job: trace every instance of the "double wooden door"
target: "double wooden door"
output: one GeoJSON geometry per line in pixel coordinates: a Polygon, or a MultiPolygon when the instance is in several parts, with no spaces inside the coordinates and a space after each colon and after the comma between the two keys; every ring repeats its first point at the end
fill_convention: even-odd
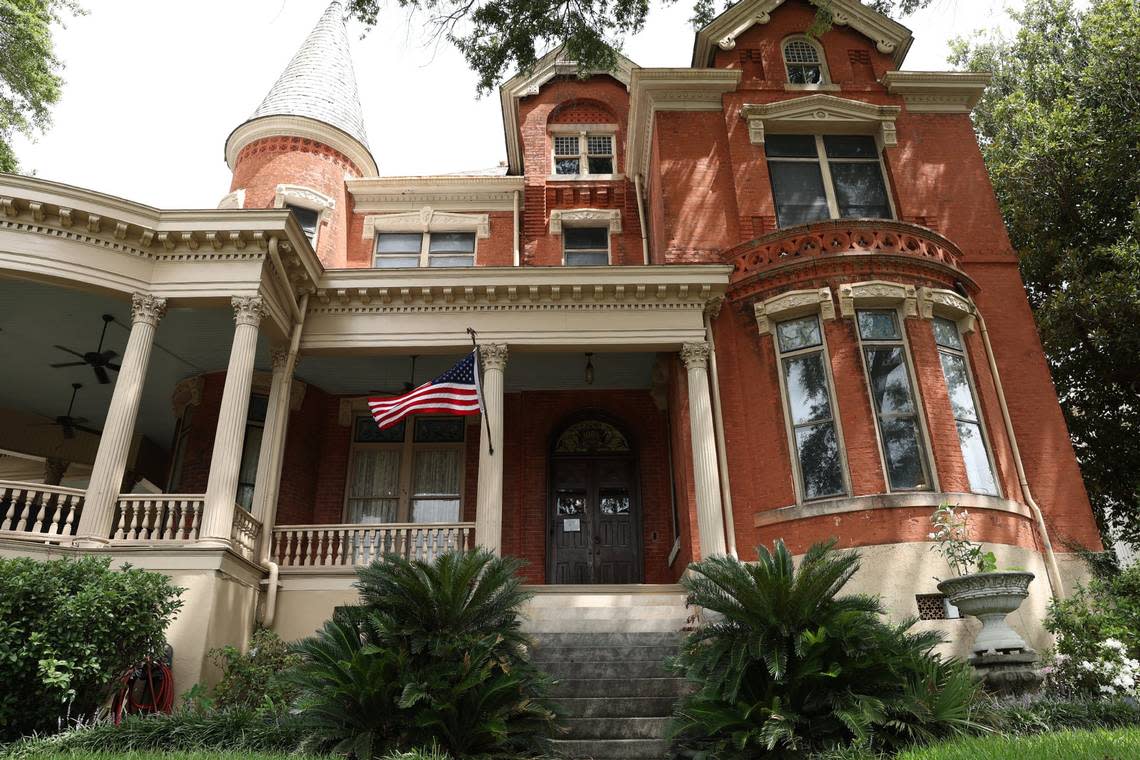
{"type": "Polygon", "coordinates": [[[639,583],[642,579],[640,527],[641,518],[635,459],[631,456],[601,456],[597,457],[556,457],[552,459],[547,548],[549,584],[612,584],[639,583]]]}

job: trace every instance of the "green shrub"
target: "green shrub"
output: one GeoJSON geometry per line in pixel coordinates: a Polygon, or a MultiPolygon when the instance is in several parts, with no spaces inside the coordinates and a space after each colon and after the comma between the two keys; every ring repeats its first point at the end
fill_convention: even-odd
{"type": "Polygon", "coordinates": [[[0,559],[0,685],[0,742],[32,733],[54,731],[67,717],[93,716],[122,675],[146,656],[159,654],[164,645],[164,630],[181,605],[179,590],[166,576],[125,566],[119,571],[110,570],[110,558],[90,557],[41,561],[26,558],[0,559]]]}
{"type": "Polygon", "coordinates": [[[1064,699],[1042,693],[1031,695],[996,699],[987,704],[982,712],[981,722],[1004,734],[1021,734],[1026,735],[1062,730],[1131,727],[1140,726],[1140,703],[1129,699],[1110,699],[1086,698],[1064,699]]]}
{"type": "Polygon", "coordinates": [[[930,651],[939,640],[935,633],[908,634],[909,623],[895,627],[882,621],[883,609],[878,599],[865,596],[837,596],[860,566],[856,552],[836,552],[831,543],[812,546],[797,569],[783,541],[776,541],[774,553],[760,547],[758,564],[747,564],[723,555],[692,564],[684,580],[689,603],[712,613],[712,621],[688,637],[673,665],[698,688],[677,707],[673,733],[690,756],[712,758],[801,757],[808,753],[854,744],[880,748],[894,748],[978,729],[972,710],[980,690],[969,667],[957,661],[942,659],[930,651]]]}
{"type": "Polygon", "coordinates": [[[118,727],[106,721],[82,726],[52,736],[24,739],[12,745],[0,756],[8,760],[30,760],[65,754],[96,752],[204,751],[261,752],[291,752],[301,744],[303,736],[299,723],[287,713],[274,714],[268,711],[244,708],[204,712],[181,710],[169,715],[127,716],[118,727]]]}
{"type": "Polygon", "coordinates": [[[210,656],[214,663],[223,670],[223,675],[212,691],[212,701],[218,708],[282,706],[290,704],[296,696],[296,688],[283,674],[300,663],[300,659],[277,634],[267,629],[260,628],[253,633],[246,653],[233,646],[227,646],[210,651],[210,656]]]}
{"type": "Polygon", "coordinates": [[[533,749],[552,726],[554,716],[544,701],[548,681],[528,660],[518,609],[528,597],[517,574],[521,562],[479,550],[468,553],[446,553],[429,563],[390,556],[358,572],[363,606],[337,614],[318,634],[297,645],[303,662],[292,674],[301,692],[296,707],[310,739],[308,746],[369,760],[389,751],[435,743],[458,758],[482,755],[517,756],[533,749]]]}
{"type": "Polygon", "coordinates": [[[1053,600],[1045,622],[1046,628],[1057,636],[1055,648],[1047,664],[1047,685],[1051,692],[1065,695],[1140,696],[1140,564],[1113,574],[1098,574],[1066,600],[1053,600]]]}
{"type": "Polygon", "coordinates": [[[898,755],[896,760],[1031,760],[1123,760],[1140,757],[1140,729],[1124,729],[1111,731],[1070,731],[1042,734],[1030,737],[1014,736],[995,736],[963,738],[952,742],[908,750],[898,755]]]}

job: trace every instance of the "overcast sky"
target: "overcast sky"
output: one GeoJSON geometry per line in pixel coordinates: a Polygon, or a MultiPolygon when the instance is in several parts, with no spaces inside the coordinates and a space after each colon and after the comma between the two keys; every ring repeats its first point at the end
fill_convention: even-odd
{"type": "MultiPolygon", "coordinates": [[[[88,12],[57,33],[57,50],[65,66],[65,85],[49,131],[32,142],[18,138],[15,147],[24,172],[165,208],[212,208],[229,189],[230,174],[223,157],[225,137],[253,111],[326,7],[328,0],[80,0],[88,12]]],[[[506,158],[498,97],[475,98],[475,77],[450,45],[426,46],[421,26],[388,3],[379,26],[362,39],[353,32],[354,59],[371,149],[383,175],[434,174],[491,167],[506,158]]],[[[1021,6],[1023,0],[934,0],[931,7],[903,21],[916,35],[904,68],[916,70],[945,70],[949,40],[981,28],[1012,28],[1005,8],[1021,6]]],[[[689,66],[692,48],[691,1],[681,0],[667,8],[656,2],[644,32],[625,42],[624,53],[641,66],[689,66]]]]}

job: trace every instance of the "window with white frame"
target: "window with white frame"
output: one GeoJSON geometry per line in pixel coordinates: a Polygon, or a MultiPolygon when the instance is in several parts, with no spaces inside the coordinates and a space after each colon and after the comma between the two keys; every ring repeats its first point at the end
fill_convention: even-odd
{"type": "Polygon", "coordinates": [[[411,417],[388,429],[380,430],[370,415],[355,418],[344,520],[350,523],[457,523],[461,516],[464,440],[466,421],[464,417],[411,417]]]}
{"type": "Polygon", "coordinates": [[[285,202],[284,207],[292,213],[312,246],[315,249],[317,242],[320,218],[320,212],[314,209],[285,202]]]}
{"type": "Polygon", "coordinates": [[[983,431],[961,334],[957,323],[944,317],[933,317],[933,331],[958,433],[961,451],[966,468],[971,491],[996,496],[998,492],[994,471],[983,431]]]}
{"type": "Polygon", "coordinates": [[[918,408],[908,354],[897,311],[893,309],[861,309],[856,311],[856,321],[873,408],[877,419],[881,449],[891,491],[921,490],[932,488],[927,462],[924,439],[918,415],[918,408]]]}
{"type": "Polygon", "coordinates": [[[615,156],[614,151],[614,136],[610,134],[600,134],[583,132],[576,134],[556,134],[553,138],[554,145],[553,162],[556,175],[614,175],[615,156]]]}
{"type": "Polygon", "coordinates": [[[819,316],[814,314],[777,323],[775,327],[775,344],[780,363],[786,415],[795,449],[800,490],[804,501],[847,495],[839,434],[835,418],[835,406],[831,391],[829,365],[819,316]]]}
{"type": "Polygon", "coordinates": [[[564,253],[564,265],[569,266],[592,266],[607,265],[609,261],[609,227],[564,227],[563,231],[564,253]]]}
{"type": "Polygon", "coordinates": [[[789,83],[810,85],[826,83],[825,69],[822,62],[822,57],[818,48],[804,37],[796,37],[786,41],[783,46],[783,55],[789,83]]]}
{"type": "Polygon", "coordinates": [[[375,234],[374,266],[378,268],[449,267],[469,267],[474,265],[476,233],[472,232],[437,232],[423,233],[390,232],[375,234]]]}
{"type": "Polygon", "coordinates": [[[787,227],[832,218],[893,218],[884,172],[876,139],[868,135],[792,135],[776,134],[765,137],[765,148],[779,227],[787,227]]]}

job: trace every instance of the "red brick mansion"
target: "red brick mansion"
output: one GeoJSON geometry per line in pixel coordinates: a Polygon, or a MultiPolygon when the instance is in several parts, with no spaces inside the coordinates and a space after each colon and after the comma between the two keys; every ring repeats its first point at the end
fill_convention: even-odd
{"type": "Polygon", "coordinates": [[[176,576],[188,603],[171,632],[181,689],[210,676],[206,649],[244,641],[259,621],[292,639],[309,633],[353,595],[353,568],[388,550],[426,557],[443,548],[480,545],[524,559],[546,630],[581,630],[594,599],[620,599],[608,608],[652,628],[638,601],[674,611],[678,580],[691,560],[726,553],[752,560],[755,547],[782,537],[796,554],[829,537],[864,554],[857,589],[880,594],[896,617],[920,615],[958,641],[967,622],[946,619],[934,579],[949,572],[928,541],[930,512],[943,501],[968,508],[975,532],[1002,564],[1036,572],[1029,600],[1010,623],[1040,647],[1045,604],[1080,575],[1069,546],[1100,541],[1018,271],[969,118],[987,75],[902,70],[913,37],[905,27],[851,0],[834,0],[835,25],[817,40],[804,34],[816,12],[808,0],[743,0],[696,33],[690,68],[642,68],[622,57],[616,70],[583,75],[557,48],[500,88],[507,161],[499,172],[383,177],[365,135],[341,4],[333,2],[253,115],[224,139],[233,184],[216,209],[164,210],[36,178],[0,174],[0,349],[7,353],[0,393],[0,553],[53,556],[96,551],[176,576]],[[484,417],[417,416],[380,431],[368,415],[368,397],[398,394],[440,375],[470,351],[475,329],[483,365],[484,417]]]}

